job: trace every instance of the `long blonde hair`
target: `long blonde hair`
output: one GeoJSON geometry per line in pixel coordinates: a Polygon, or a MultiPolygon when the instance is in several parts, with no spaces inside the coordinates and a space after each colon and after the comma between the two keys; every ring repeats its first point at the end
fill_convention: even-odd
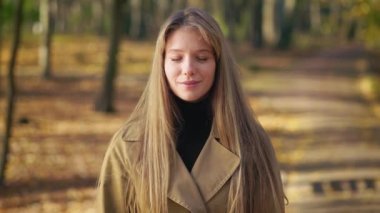
{"type": "Polygon", "coordinates": [[[241,158],[241,163],[237,172],[232,176],[228,202],[229,212],[254,212],[258,213],[271,212],[284,212],[284,195],[279,170],[272,145],[267,135],[257,120],[245,98],[239,80],[238,68],[220,28],[216,21],[203,10],[189,8],[176,13],[169,18],[162,27],[157,40],[150,77],[146,87],[135,109],[128,120],[129,123],[138,122],[142,126],[140,134],[143,141],[135,168],[139,175],[130,175],[137,178],[129,181],[128,189],[133,189],[134,194],[127,198],[127,207],[130,211],[159,213],[168,211],[167,196],[170,170],[169,164],[173,157],[176,150],[175,143],[174,125],[179,118],[173,95],[170,91],[164,72],[165,47],[168,35],[181,27],[192,27],[198,30],[206,42],[212,46],[217,64],[216,68],[214,84],[210,93],[212,103],[214,122],[214,127],[219,134],[221,143],[241,158]]]}

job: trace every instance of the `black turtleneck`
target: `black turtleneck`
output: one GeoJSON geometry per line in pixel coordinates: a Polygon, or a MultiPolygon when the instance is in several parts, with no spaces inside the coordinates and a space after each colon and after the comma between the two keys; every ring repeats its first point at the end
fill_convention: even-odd
{"type": "Polygon", "coordinates": [[[192,168],[196,160],[208,138],[211,130],[212,122],[212,114],[210,98],[207,97],[199,102],[195,103],[186,102],[176,97],[175,99],[180,112],[182,119],[179,126],[178,124],[176,128],[177,136],[177,150],[188,170],[191,171],[192,168]]]}

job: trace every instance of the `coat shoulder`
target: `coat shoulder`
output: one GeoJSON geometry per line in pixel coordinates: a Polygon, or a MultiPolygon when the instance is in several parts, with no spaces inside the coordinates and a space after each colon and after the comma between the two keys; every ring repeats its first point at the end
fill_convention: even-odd
{"type": "Polygon", "coordinates": [[[141,122],[134,121],[132,122],[128,122],[122,125],[116,133],[115,132],[114,138],[123,142],[137,142],[141,141],[142,136],[143,132],[143,128],[141,124],[141,122]]]}
{"type": "Polygon", "coordinates": [[[141,131],[139,131],[140,127],[137,123],[133,122],[134,123],[126,123],[121,126],[116,132],[113,136],[110,144],[108,148],[108,153],[117,157],[123,164],[127,162],[135,162],[138,158],[140,148],[142,143],[140,143],[141,140],[139,136],[141,131]]]}

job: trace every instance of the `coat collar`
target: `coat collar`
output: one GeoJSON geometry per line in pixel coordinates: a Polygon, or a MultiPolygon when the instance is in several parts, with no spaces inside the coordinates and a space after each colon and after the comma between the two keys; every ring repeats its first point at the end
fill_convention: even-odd
{"type": "Polygon", "coordinates": [[[192,212],[207,212],[206,208],[206,204],[222,187],[230,178],[240,164],[240,158],[218,142],[216,135],[212,131],[211,135],[204,146],[195,163],[190,174],[178,153],[176,154],[171,173],[169,185],[168,197],[175,202],[181,205],[192,212]]]}

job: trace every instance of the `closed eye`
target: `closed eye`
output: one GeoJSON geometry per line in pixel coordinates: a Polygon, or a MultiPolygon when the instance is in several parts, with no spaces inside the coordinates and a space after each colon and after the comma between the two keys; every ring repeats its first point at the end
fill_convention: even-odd
{"type": "Polygon", "coordinates": [[[176,58],[170,58],[170,60],[174,62],[178,62],[182,60],[182,58],[178,57],[174,57],[176,58]]]}
{"type": "Polygon", "coordinates": [[[197,57],[196,59],[201,62],[204,62],[208,60],[208,57],[197,57]]]}

